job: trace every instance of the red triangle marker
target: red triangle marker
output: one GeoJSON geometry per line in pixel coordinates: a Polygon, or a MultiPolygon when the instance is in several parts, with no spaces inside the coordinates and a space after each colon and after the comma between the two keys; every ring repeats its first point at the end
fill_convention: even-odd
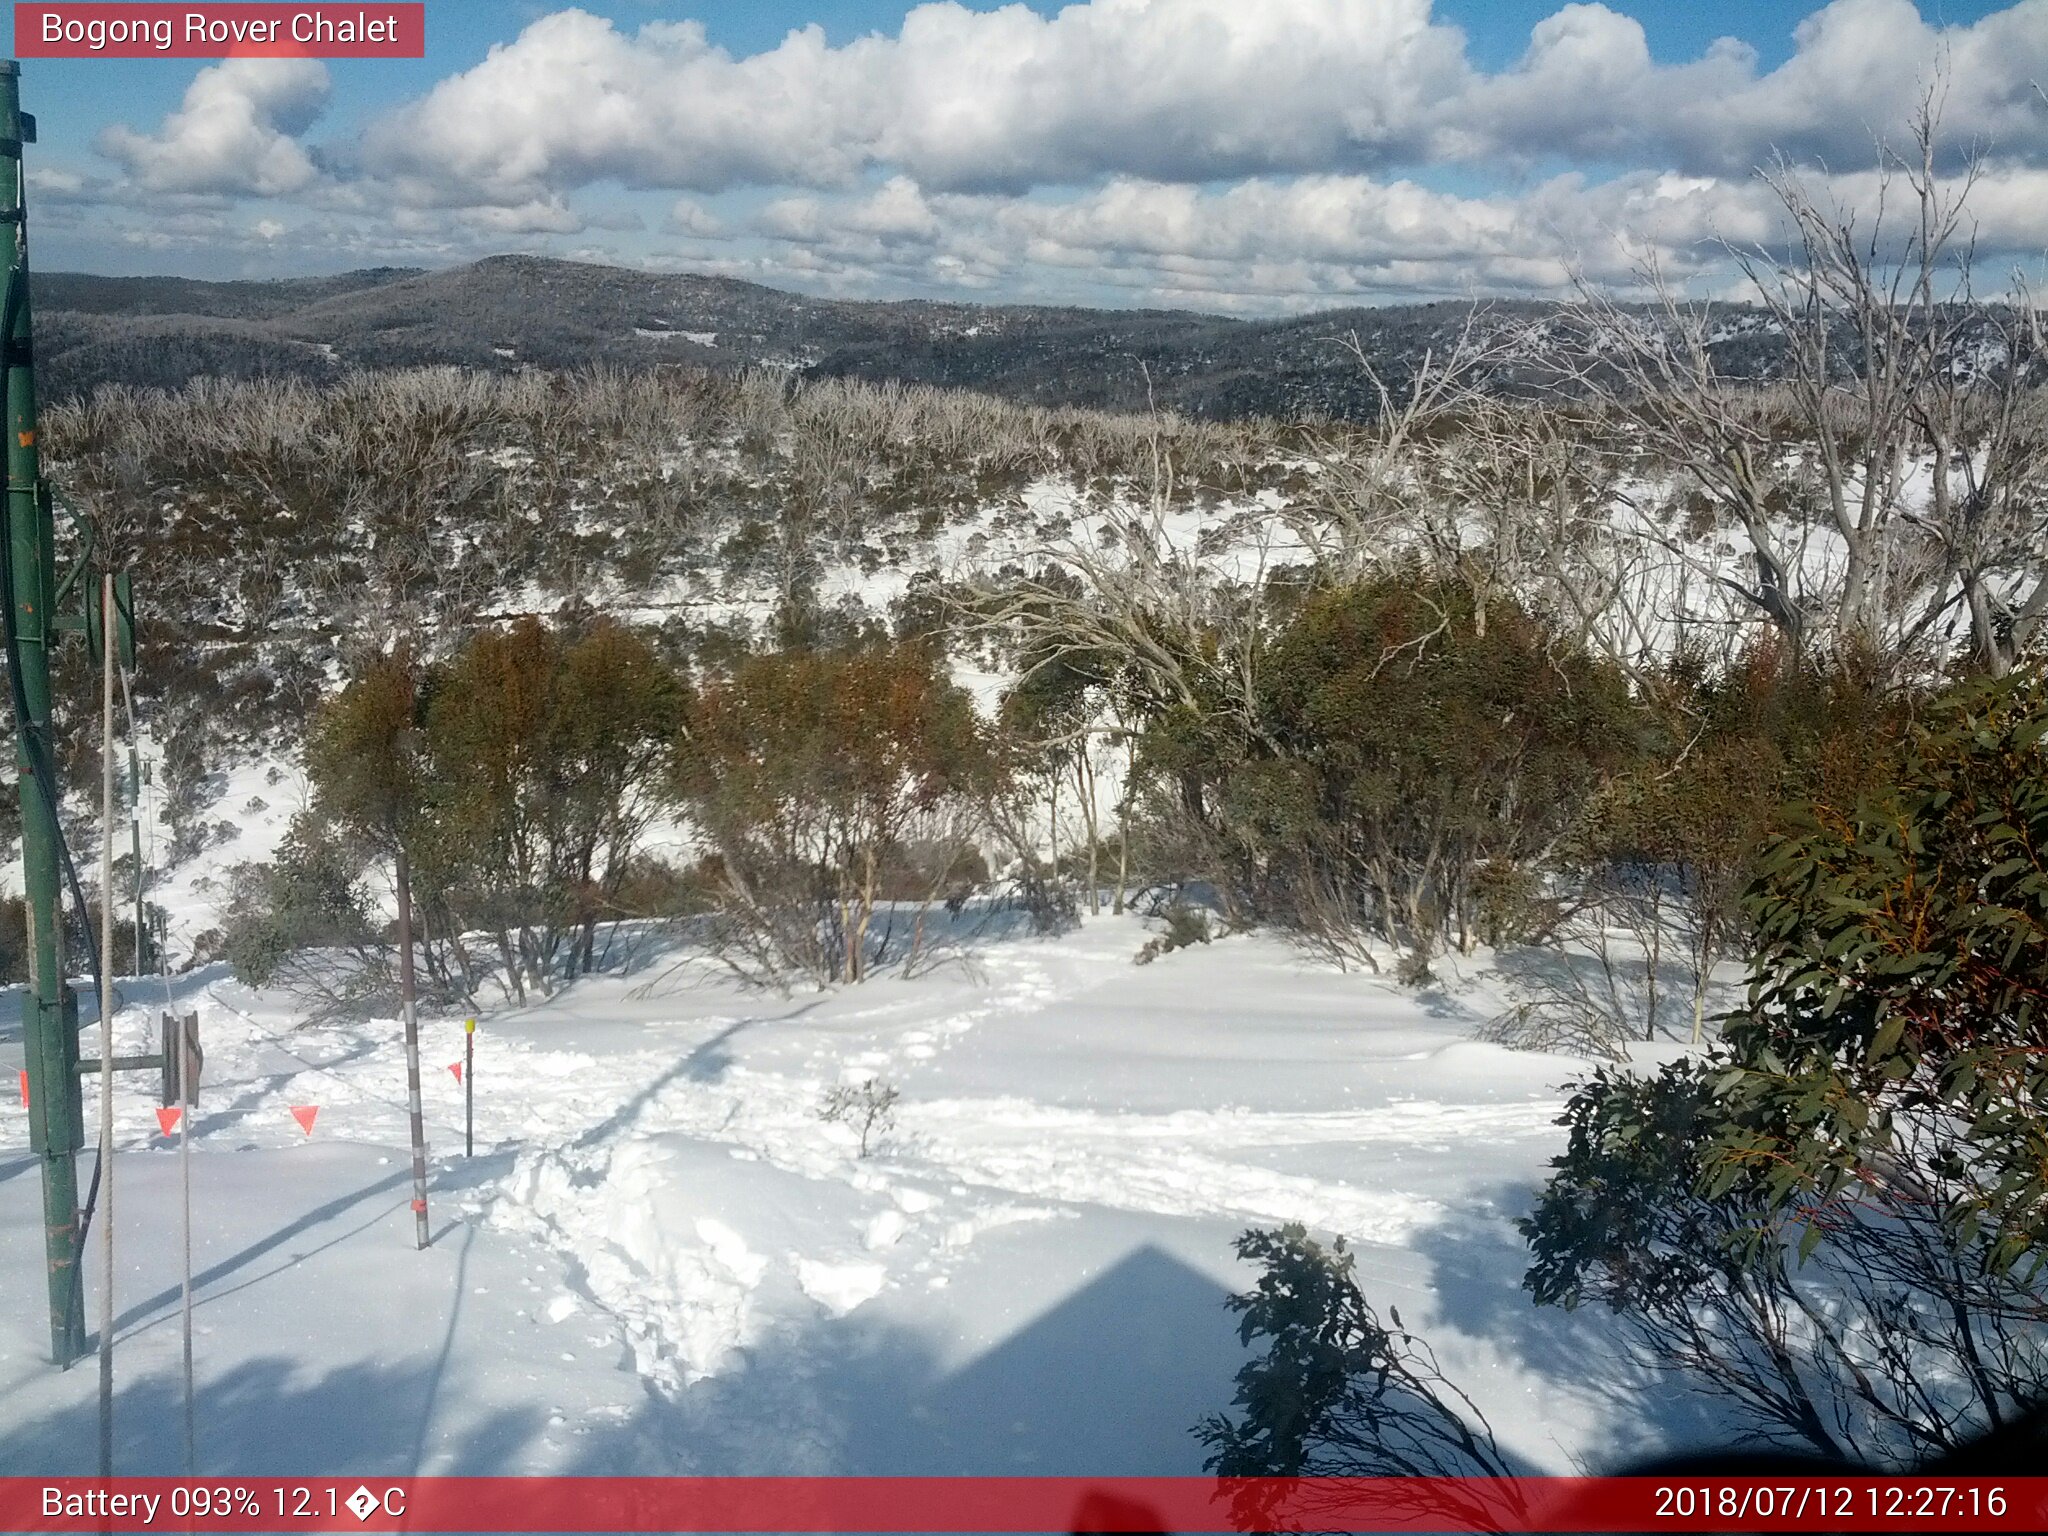
{"type": "Polygon", "coordinates": [[[458,1084],[462,1081],[462,1062],[450,1063],[448,1070],[450,1070],[458,1084]]]}
{"type": "Polygon", "coordinates": [[[172,1135],[177,1127],[182,1111],[180,1106],[165,1106],[156,1110],[162,1134],[166,1136],[172,1135]]]}
{"type": "Polygon", "coordinates": [[[318,1106],[304,1105],[300,1106],[291,1106],[291,1113],[309,1137],[312,1132],[318,1112],[318,1106]]]}

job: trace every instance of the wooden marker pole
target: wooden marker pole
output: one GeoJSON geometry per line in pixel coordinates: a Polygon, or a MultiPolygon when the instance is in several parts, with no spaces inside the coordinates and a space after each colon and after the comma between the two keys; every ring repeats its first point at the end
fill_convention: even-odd
{"type": "Polygon", "coordinates": [[[181,1313],[185,1472],[196,1475],[196,1421],[193,1355],[192,1292],[192,1229],[190,1139],[191,1122],[195,1112],[199,1055],[197,1045],[197,1013],[186,1016],[178,1031],[180,1120],[179,1156],[182,1204],[182,1260],[181,1313]]]}
{"type": "Polygon", "coordinates": [[[115,1060],[113,974],[114,962],[113,829],[115,781],[113,745],[115,642],[114,578],[110,570],[102,574],[101,639],[103,670],[103,743],[101,913],[99,1151],[102,1267],[99,1318],[99,1467],[101,1478],[111,1478],[113,1454],[114,1236],[114,1184],[111,1161],[114,1144],[113,1113],[113,1077],[115,1060]]]}

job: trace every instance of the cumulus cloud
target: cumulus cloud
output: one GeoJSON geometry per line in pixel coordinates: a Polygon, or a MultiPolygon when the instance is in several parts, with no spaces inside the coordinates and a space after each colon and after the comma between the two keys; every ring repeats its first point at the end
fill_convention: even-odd
{"type": "Polygon", "coordinates": [[[793,31],[778,47],[740,59],[710,45],[697,22],[651,23],[629,36],[604,19],[574,9],[543,17],[472,69],[446,80],[368,135],[365,163],[384,174],[458,182],[467,198],[525,199],[536,188],[602,179],[707,192],[745,183],[842,186],[870,167],[894,166],[928,187],[1012,189],[1119,172],[1185,180],[1311,167],[1340,159],[1392,160],[1425,151],[1431,103],[1468,82],[1460,33],[1432,21],[1427,0],[1093,0],[1044,18],[1019,5],[975,13],[948,1],[910,10],[896,38],[866,37],[834,49],[816,26],[793,31]]]}
{"type": "Polygon", "coordinates": [[[318,179],[318,169],[299,137],[314,123],[327,103],[331,83],[325,65],[312,59],[231,59],[199,71],[180,104],[154,134],[140,133],[124,124],[112,124],[99,135],[98,149],[122,165],[146,191],[198,194],[276,196],[303,191],[318,179]]]}
{"type": "Polygon", "coordinates": [[[715,239],[723,237],[727,232],[724,222],[695,199],[683,198],[672,204],[665,226],[673,233],[703,239],[715,239]]]}
{"type": "Polygon", "coordinates": [[[106,199],[112,190],[110,182],[104,177],[45,162],[28,166],[26,176],[31,203],[38,207],[80,205],[90,205],[106,199]]]}
{"type": "MultiPolygon", "coordinates": [[[[1220,301],[1220,307],[1300,307],[1338,297],[1445,297],[1480,292],[1560,296],[1582,279],[1625,289],[1651,264],[1678,281],[1704,279],[1726,267],[1729,246],[1776,249],[1788,234],[1782,209],[1769,189],[1755,181],[1638,170],[1597,182],[1571,171],[1512,194],[1462,195],[1354,174],[1244,180],[1218,189],[1123,178],[1057,203],[984,194],[924,194],[900,179],[862,196],[793,196],[767,206],[749,230],[775,243],[776,260],[800,250],[805,269],[851,280],[863,272],[904,283],[1054,292],[1083,279],[1177,302],[1220,301]]],[[[2048,246],[2048,169],[2007,167],[1986,172],[1974,191],[1983,251],[2033,251],[2048,246]]],[[[1875,172],[1817,181],[1815,194],[1839,203],[1869,229],[1882,193],[1875,172]]]]}
{"type": "Polygon", "coordinates": [[[1774,157],[1841,167],[1871,163],[1875,140],[1897,135],[1930,89],[1940,96],[1947,142],[1957,153],[1967,148],[2041,159],[2048,151],[2048,127],[2032,84],[2048,71],[2048,0],[2025,0],[1967,26],[1940,28],[1926,21],[1911,0],[1836,0],[1797,24],[1792,56],[1775,70],[1759,74],[1753,48],[1725,38],[1697,60],[1675,65],[1653,64],[1640,23],[1599,4],[1570,4],[1537,24],[1523,59],[1504,73],[1475,81],[1464,102],[1471,141],[1460,147],[1473,156],[1507,152],[1518,144],[1565,156],[1595,156],[1638,164],[1654,158],[1681,170],[1741,174],[1774,157]]]}
{"type": "Polygon", "coordinates": [[[926,199],[901,182],[859,198],[794,197],[772,205],[754,221],[755,233],[803,246],[813,264],[846,270],[877,269],[942,286],[986,287],[1007,280],[1053,291],[1080,279],[1162,296],[1265,300],[1285,305],[1328,295],[1458,293],[1479,284],[1537,291],[1561,291],[1571,283],[1570,235],[1542,227],[1542,209],[1558,198],[1555,186],[1523,199],[1454,196],[1404,182],[1338,175],[1276,180],[1255,177],[1218,190],[1122,177],[1069,201],[1050,203],[983,194],[940,194],[926,199]]]}
{"type": "Polygon", "coordinates": [[[474,68],[441,82],[425,97],[370,130],[363,149],[366,168],[419,190],[439,185],[445,202],[522,202],[553,190],[611,177],[628,185],[708,190],[748,183],[844,183],[860,167],[861,145],[842,131],[846,119],[863,115],[866,88],[816,27],[792,34],[779,49],[738,61],[708,43],[697,21],[650,23],[629,38],[602,19],[574,9],[543,17],[474,68]]]}
{"type": "Polygon", "coordinates": [[[1120,176],[1199,183],[1254,175],[1380,172],[1436,163],[1595,156],[1692,172],[1744,171],[1779,149],[1798,158],[1868,158],[1870,131],[1901,123],[1944,59],[1955,136],[2039,155],[2048,144],[2031,81],[2048,75],[2048,0],[2025,0],[1968,26],[1936,28],[1907,0],[1838,0],[1799,24],[1792,58],[1765,73],[1747,44],[1722,42],[1697,59],[1667,66],[1653,60],[1640,23],[1600,3],[1568,3],[1536,25],[1522,59],[1493,75],[1470,64],[1461,31],[1434,18],[1430,0],[1096,0],[1044,17],[1018,5],[980,13],[945,0],[910,10],[895,37],[868,36],[833,48],[815,26],[792,32],[778,47],[739,59],[710,44],[696,22],[654,22],[631,34],[580,10],[552,14],[375,128],[366,143],[366,163],[387,175],[446,184],[450,199],[513,202],[598,179],[703,192],[747,184],[843,187],[867,171],[897,171],[930,190],[1019,190],[1120,176]]]}
{"type": "Polygon", "coordinates": [[[1566,0],[1534,25],[1518,58],[1484,70],[1429,0],[1084,0],[1045,16],[1016,3],[987,11],[941,0],[910,9],[896,32],[833,44],[813,25],[749,56],[715,47],[698,21],[657,19],[633,29],[575,8],[541,16],[478,62],[373,122],[357,141],[313,151],[304,139],[327,99],[326,70],[308,61],[232,61],[201,71],[180,107],[154,133],[111,127],[99,144],[144,191],[291,198],[339,227],[378,220],[400,240],[540,244],[653,228],[634,255],[681,261],[842,291],[1005,287],[1024,296],[1094,286],[1155,300],[1280,307],[1351,295],[1561,292],[1577,269],[1617,283],[1644,257],[1707,284],[1723,256],[1716,240],[1769,244],[1780,225],[1752,169],[1781,154],[1851,204],[1874,203],[1874,136],[1898,136],[1931,87],[1941,96],[1945,142],[1990,156],[1973,200],[1983,250],[2038,253],[2047,243],[2048,112],[2032,82],[2048,79],[2048,0],[2020,0],[1966,25],[1939,25],[1910,0],[1833,0],[1798,23],[1787,59],[1766,70],[1750,43],[1725,38],[1691,59],[1659,60],[1625,5],[1566,0]]]}

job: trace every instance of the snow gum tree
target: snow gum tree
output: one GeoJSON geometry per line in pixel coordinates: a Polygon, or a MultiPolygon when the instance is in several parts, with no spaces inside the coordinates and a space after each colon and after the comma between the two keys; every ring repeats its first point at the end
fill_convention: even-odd
{"type": "MultiPolygon", "coordinates": [[[[304,755],[313,803],[294,830],[292,850],[275,874],[287,877],[277,890],[288,896],[308,887],[292,877],[293,864],[306,858],[333,883],[335,855],[354,860],[358,869],[373,861],[388,860],[398,914],[397,971],[410,1029],[416,974],[424,946],[430,979],[445,990],[448,978],[436,952],[432,902],[423,907],[415,901],[415,860],[425,860],[427,891],[437,889],[439,840],[431,806],[432,768],[425,752],[424,726],[432,673],[411,647],[402,642],[390,651],[368,655],[347,685],[318,709],[304,755]]],[[[374,983],[374,965],[368,972],[338,973],[331,989],[345,995],[374,983]]]]}
{"type": "Polygon", "coordinates": [[[1279,628],[1269,644],[1254,701],[1261,730],[1252,738],[1223,731],[1192,709],[1162,716],[1144,738],[1146,762],[1184,783],[1184,803],[1207,819],[1247,905],[1289,922],[1323,945],[1369,959],[1362,937],[1377,933],[1423,960],[1447,934],[1469,941],[1484,891],[1479,872],[1491,865],[1540,865],[1572,827],[1592,792],[1629,761],[1634,726],[1622,675],[1570,645],[1512,599],[1494,598],[1483,627],[1468,585],[1432,582],[1411,571],[1313,593],[1279,628]]]}
{"type": "Polygon", "coordinates": [[[1638,761],[1608,784],[1565,852],[1579,890],[1580,914],[1568,917],[1551,937],[1596,948],[1607,931],[1626,930],[1651,961],[1644,995],[1631,998],[1636,1035],[1656,1039],[1659,1009],[1666,1001],[1690,1013],[1688,1034],[1701,1037],[1715,966],[1744,952],[1751,936],[1739,902],[1767,838],[1785,829],[1789,805],[1813,798],[1844,804],[1891,781],[1914,698],[1849,665],[1788,658],[1782,644],[1767,638],[1719,670],[1684,652],[1643,680],[1634,697],[1642,746],[1638,761]],[[1669,956],[1689,977],[1682,993],[1665,997],[1656,982],[1657,967],[1669,956]]]}
{"type": "MultiPolygon", "coordinates": [[[[416,917],[416,957],[442,996],[473,998],[495,959],[503,989],[520,999],[595,968],[599,924],[629,916],[621,895],[637,871],[641,838],[666,789],[665,777],[688,686],[644,636],[606,619],[552,629],[528,618],[508,627],[478,630],[445,660],[427,666],[406,651],[371,657],[319,713],[306,753],[314,804],[287,847],[293,859],[360,873],[366,858],[389,858],[416,917]],[[471,953],[479,936],[495,955],[471,953]]],[[[254,927],[235,941],[251,955],[283,933],[332,929],[332,918],[316,911],[254,927]]],[[[265,887],[297,899],[308,883],[281,863],[265,887]]]]}
{"type": "Polygon", "coordinates": [[[871,930],[892,869],[919,834],[943,827],[954,855],[966,853],[958,838],[961,808],[986,801],[1000,774],[999,764],[967,693],[947,680],[935,654],[914,642],[855,649],[778,652],[745,657],[726,675],[703,683],[672,768],[674,791],[717,850],[711,873],[723,897],[728,958],[753,975],[780,980],[793,972],[823,983],[862,980],[875,960],[871,930]]]}
{"type": "MultiPolygon", "coordinates": [[[[1022,674],[1002,700],[999,723],[1020,779],[1041,779],[1047,792],[1052,848],[1052,875],[1059,879],[1063,843],[1060,814],[1063,784],[1070,787],[1084,845],[1072,857],[1090,912],[1099,910],[1103,877],[1103,840],[1099,808],[1102,759],[1121,758],[1125,784],[1117,801],[1116,872],[1112,909],[1122,912],[1129,880],[1129,815],[1134,787],[1131,769],[1136,735],[1130,724],[1133,690],[1110,654],[1077,649],[1022,659],[1022,674]]],[[[1033,857],[1028,838],[1019,838],[1021,855],[1033,857]]]]}
{"type": "Polygon", "coordinates": [[[505,629],[479,630],[437,673],[424,724],[434,779],[431,787],[438,897],[459,924],[489,933],[515,994],[593,970],[599,921],[629,915],[619,903],[648,821],[658,807],[663,777],[687,694],[686,684],[640,633],[602,618],[579,630],[550,629],[528,618],[505,629]]]}
{"type": "Polygon", "coordinates": [[[2042,561],[2048,433],[2040,396],[2048,365],[2036,297],[2020,282],[1998,303],[1976,296],[1970,199],[1980,169],[1973,156],[1961,176],[1942,173],[1938,86],[1927,93],[1900,146],[1879,144],[1875,210],[1861,216],[1808,186],[1782,162],[1761,178],[1782,207],[1784,229],[1774,247],[1735,251],[1751,298],[1766,314],[1779,344],[1772,389],[1730,375],[1720,362],[1720,311],[1682,299],[1654,267],[1639,274],[1655,299],[1647,314],[1592,292],[1561,318],[1558,364],[1574,396],[1599,399],[1633,430],[1632,452],[1648,451],[1690,483],[1708,513],[1745,547],[1753,573],[1745,581],[1712,574],[1796,651],[1858,652],[1909,675],[1929,651],[1999,676],[2020,665],[2048,622],[2048,572],[2042,561]]]}
{"type": "Polygon", "coordinates": [[[370,657],[350,683],[321,709],[307,747],[307,767],[315,789],[315,808],[321,816],[373,843],[381,853],[393,853],[418,828],[423,796],[423,767],[419,754],[423,704],[421,666],[409,649],[370,657]]]}

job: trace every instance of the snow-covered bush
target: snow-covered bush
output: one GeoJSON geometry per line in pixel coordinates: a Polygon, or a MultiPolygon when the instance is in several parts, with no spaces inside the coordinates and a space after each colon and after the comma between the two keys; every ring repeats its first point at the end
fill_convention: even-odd
{"type": "Polygon", "coordinates": [[[1134,958],[1137,964],[1148,964],[1165,954],[1197,944],[1209,944],[1213,936],[1208,911],[1177,899],[1164,907],[1161,914],[1166,925],[1165,930],[1149,939],[1134,958]]]}

